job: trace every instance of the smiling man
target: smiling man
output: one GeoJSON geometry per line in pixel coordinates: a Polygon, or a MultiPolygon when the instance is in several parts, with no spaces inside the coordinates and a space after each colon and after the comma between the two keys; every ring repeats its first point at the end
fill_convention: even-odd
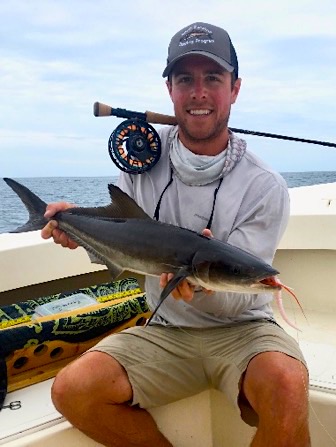
{"type": "MultiPolygon", "coordinates": [[[[74,425],[98,442],[110,447],[143,446],[167,447],[172,445],[160,432],[147,409],[181,399],[212,387],[224,392],[246,423],[258,427],[251,445],[263,447],[310,447],[308,424],[308,375],[304,359],[297,343],[275,322],[271,307],[272,295],[267,293],[252,294],[208,291],[191,285],[185,279],[163,303],[148,327],[134,327],[108,337],[59,373],[53,387],[53,400],[57,409],[74,425]]],[[[167,65],[163,73],[179,125],[159,130],[162,146],[162,157],[152,169],[140,175],[120,174],[119,186],[155,219],[201,232],[239,247],[271,263],[288,221],[289,203],[287,188],[284,179],[246,148],[246,143],[228,129],[231,106],[237,99],[241,84],[236,53],[229,36],[224,29],[205,23],[195,23],[184,28],[173,37],[169,46],[167,65]]],[[[161,278],[146,277],[146,295],[149,306],[155,308],[162,290],[171,276],[162,271],[161,278]]],[[[74,248],[76,244],[50,222],[43,230],[42,237],[54,237],[55,242],[74,248]]],[[[49,205],[47,217],[69,205],[64,204],[49,205]]]]}
{"type": "Polygon", "coordinates": [[[179,139],[188,149],[197,154],[216,155],[224,150],[229,140],[228,123],[232,104],[236,101],[240,88],[241,80],[238,76],[238,63],[235,50],[227,33],[222,29],[204,24],[195,24],[186,28],[184,32],[176,34],[170,42],[167,64],[162,76],[168,76],[167,86],[174,105],[175,115],[179,125],[179,139]],[[210,147],[204,148],[203,142],[211,143],[210,147]]]}
{"type": "Polygon", "coordinates": [[[179,140],[193,153],[201,155],[204,151],[204,144],[209,144],[206,155],[216,155],[223,151],[223,146],[226,147],[229,139],[228,124],[231,106],[235,102],[239,92],[241,82],[239,78],[232,81],[233,75],[213,61],[205,56],[196,54],[187,56],[175,63],[173,72],[167,84],[170,95],[174,105],[175,115],[179,124],[179,140]]]}

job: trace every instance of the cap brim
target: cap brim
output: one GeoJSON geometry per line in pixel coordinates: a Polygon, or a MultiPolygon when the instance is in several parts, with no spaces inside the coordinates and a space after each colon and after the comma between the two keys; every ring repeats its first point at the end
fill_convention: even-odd
{"type": "Polygon", "coordinates": [[[196,51],[190,51],[183,54],[173,59],[166,67],[162,75],[162,77],[167,77],[170,73],[172,71],[173,67],[178,61],[187,56],[194,55],[200,55],[208,58],[214,61],[227,71],[231,72],[235,71],[233,66],[223,59],[211,53],[203,51],[199,51],[195,50],[196,51]]]}

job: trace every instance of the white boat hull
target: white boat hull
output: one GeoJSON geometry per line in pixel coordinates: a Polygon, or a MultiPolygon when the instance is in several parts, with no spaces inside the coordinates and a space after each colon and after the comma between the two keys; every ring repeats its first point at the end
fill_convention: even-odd
{"type": "MultiPolygon", "coordinates": [[[[274,265],[281,273],[280,277],[284,283],[294,288],[306,314],[306,320],[290,295],[283,294],[284,305],[291,321],[296,321],[302,332],[289,328],[278,316],[279,323],[298,340],[305,355],[310,369],[310,425],[313,447],[330,447],[336,444],[336,280],[336,184],[291,189],[292,210],[289,226],[276,254],[274,265]]],[[[176,447],[244,447],[250,444],[254,430],[243,423],[221,393],[210,389],[198,395],[166,406],[154,409],[152,413],[162,431],[176,447]]],[[[0,235],[0,300],[14,289],[74,275],[86,274],[102,267],[90,264],[83,250],[65,250],[41,239],[37,233],[20,235],[0,235]],[[46,265],[45,258],[54,260],[46,265]],[[15,275],[19,269],[21,275],[15,275]]],[[[50,399],[51,381],[47,381],[37,390],[36,385],[8,394],[6,404],[15,399],[24,402],[24,393],[30,398],[25,405],[31,421],[26,423],[27,429],[23,429],[25,416],[18,410],[4,409],[0,414],[0,445],[13,446],[51,447],[55,445],[84,446],[95,446],[99,445],[77,431],[53,409],[50,399]],[[41,408],[43,414],[40,419],[38,415],[41,408]]]]}

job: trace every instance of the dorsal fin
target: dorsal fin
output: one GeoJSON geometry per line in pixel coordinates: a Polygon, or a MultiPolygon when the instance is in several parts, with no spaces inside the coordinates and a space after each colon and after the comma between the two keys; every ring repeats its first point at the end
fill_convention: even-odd
{"type": "Polygon", "coordinates": [[[109,184],[108,187],[111,199],[111,203],[107,206],[87,208],[85,207],[77,207],[71,209],[71,213],[74,214],[92,216],[99,218],[129,218],[146,219],[150,219],[150,216],[144,212],[142,208],[136,204],[136,202],[118,187],[112,184],[109,184]]]}

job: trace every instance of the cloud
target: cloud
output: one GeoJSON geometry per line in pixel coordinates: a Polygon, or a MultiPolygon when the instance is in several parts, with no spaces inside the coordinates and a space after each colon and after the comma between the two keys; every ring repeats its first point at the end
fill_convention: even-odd
{"type": "MultiPolygon", "coordinates": [[[[194,0],[192,11],[189,3],[173,0],[169,2],[126,0],[117,4],[108,0],[87,0],[68,2],[64,0],[13,0],[0,3],[2,22],[0,37],[3,44],[0,49],[0,113],[3,118],[0,124],[0,154],[5,161],[0,166],[0,175],[15,175],[15,170],[34,176],[34,167],[22,164],[20,160],[29,161],[29,156],[36,156],[35,165],[42,165],[50,173],[70,172],[64,167],[73,165],[77,156],[78,173],[84,175],[95,170],[97,176],[107,165],[106,145],[109,135],[121,120],[117,118],[94,118],[92,112],[93,102],[99,101],[121,108],[143,111],[148,110],[171,114],[173,109],[161,74],[164,67],[169,39],[180,28],[194,21],[212,22],[228,29],[238,52],[243,84],[239,100],[232,109],[231,126],[301,136],[309,138],[336,140],[333,120],[336,113],[336,91],[332,88],[336,74],[336,30],[335,26],[336,4],[333,0],[311,0],[272,2],[268,0],[255,0],[249,3],[245,0],[207,1],[194,0]]],[[[284,152],[289,159],[288,164],[298,165],[300,160],[283,150],[270,156],[278,166],[284,152]]],[[[268,144],[258,139],[260,147],[268,144]]]]}

